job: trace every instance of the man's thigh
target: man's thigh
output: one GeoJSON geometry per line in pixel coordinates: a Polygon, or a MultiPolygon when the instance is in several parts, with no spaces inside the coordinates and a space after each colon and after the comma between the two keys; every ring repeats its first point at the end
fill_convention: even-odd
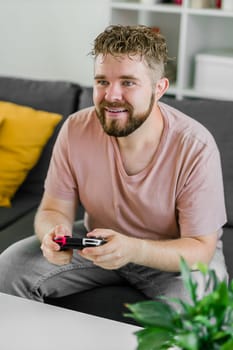
{"type": "Polygon", "coordinates": [[[133,264],[129,264],[120,270],[120,274],[133,286],[138,289],[150,299],[155,299],[161,296],[176,298],[178,297],[187,298],[187,294],[183,286],[182,279],[180,273],[169,272],[165,272],[155,269],[150,268],[143,266],[133,264]]]}
{"type": "Polygon", "coordinates": [[[91,262],[81,257],[76,250],[74,251],[73,258],[70,264],[60,266],[49,263],[44,257],[40,248],[40,243],[36,237],[32,236],[16,243],[3,252],[0,257],[0,291],[6,293],[20,296],[40,301],[43,301],[44,297],[59,297],[73,293],[82,291],[99,286],[113,283],[117,284],[123,280],[115,271],[110,271],[102,269],[96,266],[91,262]]]}
{"type": "MultiPolygon", "coordinates": [[[[188,292],[184,285],[182,277],[179,272],[166,272],[150,268],[143,266],[133,264],[129,264],[121,269],[121,275],[125,278],[134,286],[146,295],[149,299],[155,299],[159,296],[164,296],[170,298],[178,298],[184,300],[182,301],[190,302],[190,297],[188,292]]],[[[218,277],[218,278],[222,280],[227,279],[227,274],[226,267],[223,254],[221,248],[217,248],[215,253],[210,264],[210,269],[214,269],[218,277]]],[[[202,298],[206,293],[210,292],[211,288],[206,291],[206,284],[205,279],[200,271],[196,270],[191,272],[191,276],[198,286],[197,291],[198,298],[202,298]]]]}

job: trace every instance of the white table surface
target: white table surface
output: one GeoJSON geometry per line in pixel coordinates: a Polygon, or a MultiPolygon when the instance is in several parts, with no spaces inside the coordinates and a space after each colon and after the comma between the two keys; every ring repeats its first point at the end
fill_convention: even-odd
{"type": "Polygon", "coordinates": [[[135,335],[133,334],[139,327],[98,317],[45,304],[29,300],[0,293],[0,350],[67,350],[71,349],[84,350],[135,350],[137,344],[135,335]]]}

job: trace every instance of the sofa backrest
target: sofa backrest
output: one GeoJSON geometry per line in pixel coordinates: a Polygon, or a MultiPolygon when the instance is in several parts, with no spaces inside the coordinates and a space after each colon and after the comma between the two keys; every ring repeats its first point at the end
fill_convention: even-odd
{"type": "Polygon", "coordinates": [[[37,109],[61,114],[63,117],[62,121],[58,124],[52,136],[44,148],[41,156],[37,164],[30,172],[25,181],[20,188],[19,192],[28,192],[41,195],[43,191],[44,180],[46,175],[51,155],[53,146],[60,128],[67,116],[74,112],[78,106],[81,89],[79,85],[68,82],[35,80],[7,77],[0,77],[0,100],[12,102],[17,104],[24,105],[37,109]]]}

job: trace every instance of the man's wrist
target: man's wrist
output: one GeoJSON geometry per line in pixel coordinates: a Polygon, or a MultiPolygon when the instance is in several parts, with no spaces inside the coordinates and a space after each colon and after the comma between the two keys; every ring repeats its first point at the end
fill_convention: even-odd
{"type": "Polygon", "coordinates": [[[134,247],[132,251],[132,257],[131,262],[135,264],[142,265],[146,264],[145,263],[146,249],[146,241],[143,239],[137,238],[133,238],[134,241],[133,244],[134,247]]]}

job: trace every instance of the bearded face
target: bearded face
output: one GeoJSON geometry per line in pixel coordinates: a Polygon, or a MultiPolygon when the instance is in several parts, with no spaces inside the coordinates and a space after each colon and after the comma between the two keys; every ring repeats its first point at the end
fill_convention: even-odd
{"type": "Polygon", "coordinates": [[[95,65],[95,69],[93,97],[97,116],[105,132],[109,135],[116,137],[125,137],[129,135],[139,128],[147,119],[150,115],[155,104],[155,85],[152,80],[152,72],[148,65],[140,55],[136,55],[132,56],[124,55],[117,57],[108,54],[106,55],[100,55],[96,58],[95,65]]]}
{"type": "Polygon", "coordinates": [[[138,112],[132,105],[127,102],[122,103],[118,102],[112,102],[102,101],[96,108],[96,113],[101,124],[104,130],[108,135],[116,137],[124,137],[129,135],[137,129],[143,124],[150,114],[154,105],[155,97],[153,93],[150,99],[150,103],[146,106],[144,112],[138,112]]]}

